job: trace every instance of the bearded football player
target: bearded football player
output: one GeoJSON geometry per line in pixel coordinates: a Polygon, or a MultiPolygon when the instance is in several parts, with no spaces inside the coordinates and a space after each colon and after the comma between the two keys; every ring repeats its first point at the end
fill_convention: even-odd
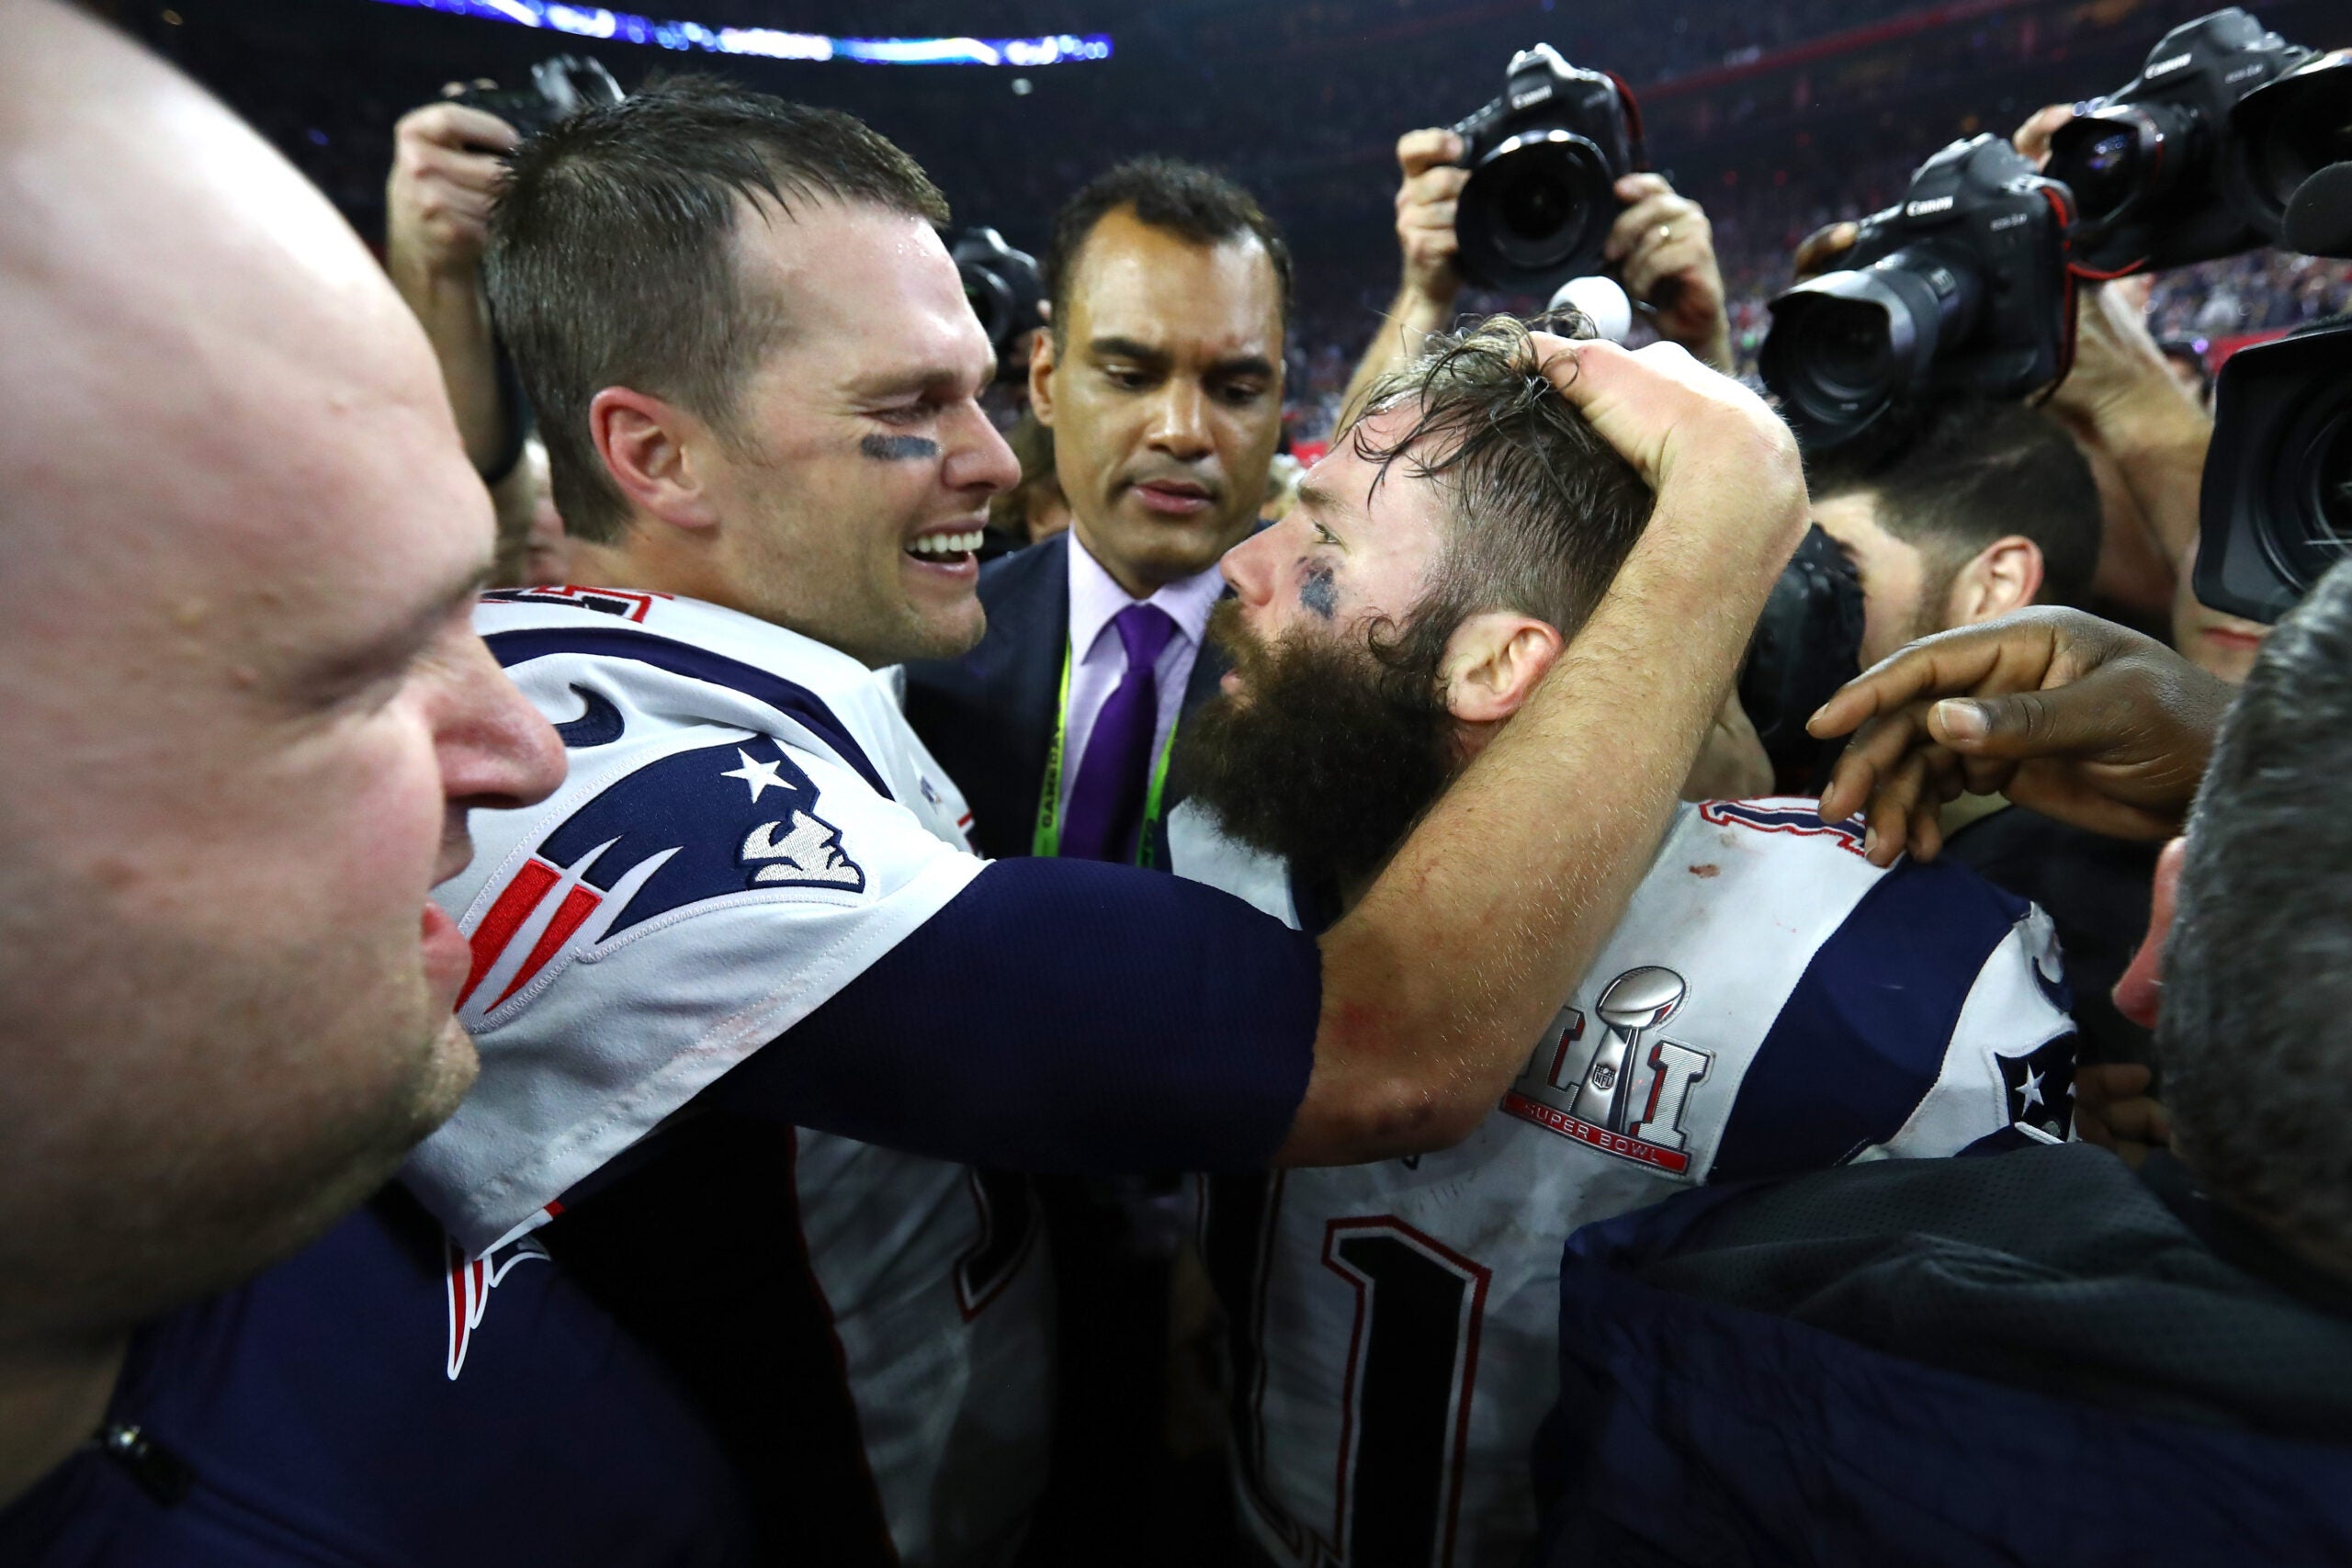
{"type": "MultiPolygon", "coordinates": [[[[1949,1155],[1993,1134],[2057,1142],[2070,1134],[2072,1039],[2050,924],[2042,913],[1951,864],[1871,866],[1859,821],[1825,827],[1812,800],[1688,805],[1642,840],[1655,856],[1626,912],[1483,1124],[1458,1147],[1352,1167],[1206,1179],[1203,1247],[1229,1322],[1238,1507],[1267,1557],[1283,1564],[1498,1564],[1517,1561],[1534,1533],[1529,1447],[1556,1393],[1559,1258],[1571,1231],[1685,1189],[1878,1157],[1949,1155]]],[[[1210,627],[1236,666],[1178,748],[1193,796],[1170,822],[1174,870],[1216,885],[1309,931],[1342,917],[1452,778],[1509,729],[1530,692],[1569,648],[1652,518],[1653,492],[1547,380],[1528,373],[1524,327],[1499,317],[1385,378],[1362,419],[1309,476],[1289,517],[1229,552],[1223,569],[1235,592],[1210,627]]]]}

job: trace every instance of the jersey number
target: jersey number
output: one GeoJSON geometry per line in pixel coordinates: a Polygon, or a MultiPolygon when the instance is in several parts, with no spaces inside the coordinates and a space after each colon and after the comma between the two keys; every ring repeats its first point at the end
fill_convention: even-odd
{"type": "Polygon", "coordinates": [[[1394,1217],[1334,1221],[1327,1228],[1323,1262],[1356,1290],[1356,1307],[1344,1388],[1338,1495],[1340,1560],[1354,1568],[1426,1568],[1451,1562],[1481,1323],[1490,1271],[1394,1217]]]}
{"type": "Polygon", "coordinates": [[[1328,1538],[1295,1520],[1276,1502],[1257,1410],[1264,1375],[1262,1252],[1282,1197],[1279,1178],[1220,1178],[1211,1185],[1204,1253],[1232,1321],[1231,1359],[1237,1449],[1252,1504],[1299,1560],[1367,1568],[1441,1568],[1453,1561],[1468,1422],[1490,1271],[1391,1215],[1340,1220],[1327,1225],[1322,1260],[1354,1293],[1355,1310],[1348,1351],[1336,1459],[1336,1506],[1328,1538]]]}
{"type": "Polygon", "coordinates": [[[1034,1195],[1025,1175],[974,1168],[967,1171],[968,1190],[978,1210],[979,1237],[956,1261],[955,1275],[959,1307],[967,1322],[977,1316],[1018,1272],[1033,1244],[1038,1223],[1034,1195]]]}

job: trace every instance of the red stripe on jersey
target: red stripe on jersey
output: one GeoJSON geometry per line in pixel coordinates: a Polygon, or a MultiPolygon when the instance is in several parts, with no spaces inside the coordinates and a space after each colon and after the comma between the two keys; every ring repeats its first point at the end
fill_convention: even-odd
{"type": "Polygon", "coordinates": [[[536,858],[526,861],[491,908],[470,938],[472,960],[469,975],[456,1004],[460,1010],[513,937],[548,891],[560,879],[560,873],[536,858]]]}
{"type": "Polygon", "coordinates": [[[574,885],[533,950],[494,1005],[501,1005],[517,992],[560,950],[564,942],[602,902],[601,896],[586,885],[574,885]]]}

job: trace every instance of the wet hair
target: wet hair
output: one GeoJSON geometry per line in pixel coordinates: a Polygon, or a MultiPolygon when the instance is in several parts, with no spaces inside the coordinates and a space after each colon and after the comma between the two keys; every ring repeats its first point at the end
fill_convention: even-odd
{"type": "MultiPolygon", "coordinates": [[[[1528,322],[1497,314],[1458,334],[1435,337],[1417,360],[1379,378],[1363,398],[1365,412],[1342,438],[1380,468],[1374,484],[1385,483],[1400,464],[1410,477],[1433,479],[1445,499],[1449,527],[1430,581],[1402,627],[1374,627],[1374,653],[1401,680],[1435,682],[1446,643],[1465,618],[1484,611],[1510,610],[1539,619],[1571,636],[1592,613],[1647,524],[1655,497],[1632,466],[1534,367],[1528,322]],[[1399,433],[1375,437],[1369,428],[1375,416],[1393,410],[1410,411],[1409,422],[1399,433]]],[[[1565,335],[1590,334],[1582,316],[1568,311],[1534,323],[1565,335]]]]}
{"type": "Polygon", "coordinates": [[[750,201],[771,221],[789,220],[797,205],[827,199],[869,205],[940,224],[950,217],[945,200],[910,156],[858,120],[836,111],[797,105],[699,76],[663,79],[615,105],[594,108],[528,139],[513,153],[490,225],[484,279],[500,335],[514,360],[548,447],[554,498],[574,536],[601,543],[619,536],[628,506],[605,468],[589,434],[589,404],[601,389],[623,385],[673,400],[729,434],[744,377],[789,326],[785,301],[743,287],[732,250],[741,204],[750,201]]]}
{"type": "Polygon", "coordinates": [[[1144,157],[1119,164],[1092,179],[1068,200],[1057,215],[1043,269],[1057,350],[1065,344],[1064,324],[1069,319],[1069,291],[1080,251],[1102,220],[1115,209],[1129,209],[1140,222],[1206,247],[1245,235],[1253,236],[1264,248],[1278,277],[1283,322],[1290,321],[1294,302],[1294,270],[1291,254],[1278,229],[1247,190],[1216,171],[1170,158],[1144,157]]]}

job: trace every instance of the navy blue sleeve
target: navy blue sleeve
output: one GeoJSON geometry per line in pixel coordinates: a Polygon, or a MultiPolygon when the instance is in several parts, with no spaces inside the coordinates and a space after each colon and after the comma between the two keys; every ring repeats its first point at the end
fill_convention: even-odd
{"type": "Polygon", "coordinates": [[[1222,892],[1166,874],[1076,860],[1022,859],[993,863],[933,919],[783,1037],[727,1074],[705,1097],[723,1108],[963,1162],[1044,1172],[1102,1173],[1262,1168],[1283,1142],[1306,1092],[1320,1009],[1320,954],[1315,941],[1222,892]]]}

